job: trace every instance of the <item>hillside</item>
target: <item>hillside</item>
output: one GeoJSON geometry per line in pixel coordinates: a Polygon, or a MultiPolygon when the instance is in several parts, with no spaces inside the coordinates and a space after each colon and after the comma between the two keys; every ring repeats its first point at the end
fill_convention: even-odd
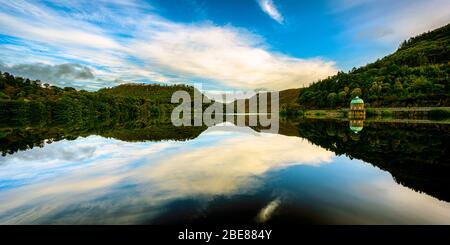
{"type": "Polygon", "coordinates": [[[349,100],[356,96],[362,97],[369,107],[377,107],[430,106],[450,106],[450,84],[449,80],[450,68],[450,24],[410,39],[402,43],[397,51],[375,62],[346,73],[340,72],[336,75],[314,83],[300,92],[297,102],[304,108],[318,109],[323,108],[335,108],[348,107],[349,100]]]}
{"type": "Polygon", "coordinates": [[[301,89],[289,89],[287,90],[283,90],[279,92],[280,101],[280,105],[296,105],[297,103],[296,99],[297,99],[300,93],[301,89]]]}
{"type": "Polygon", "coordinates": [[[145,99],[157,103],[170,103],[172,94],[178,91],[187,91],[192,97],[194,92],[194,88],[190,86],[184,85],[175,85],[167,86],[169,85],[149,84],[123,84],[110,88],[104,88],[99,90],[98,93],[108,94],[116,96],[137,98],[141,99],[145,99]]]}
{"type": "Polygon", "coordinates": [[[58,125],[70,125],[74,127],[79,127],[87,124],[108,122],[112,123],[127,124],[134,123],[140,126],[150,125],[152,119],[163,116],[169,116],[176,104],[171,104],[171,96],[174,91],[184,90],[193,95],[194,88],[189,86],[181,85],[168,86],[160,85],[127,84],[111,88],[102,89],[96,92],[90,92],[69,87],[62,88],[46,84],[42,85],[41,81],[25,79],[20,77],[16,77],[8,73],[0,73],[0,124],[9,125],[39,125],[43,124],[58,125]]]}
{"type": "MultiPolygon", "coordinates": [[[[302,89],[289,89],[285,90],[279,91],[279,108],[281,113],[284,114],[288,114],[296,112],[300,109],[300,107],[297,102],[298,97],[302,89]]],[[[249,100],[257,96],[259,97],[259,93],[251,98],[245,99],[245,111],[249,113],[249,100]]],[[[270,96],[269,94],[268,98],[268,102],[267,103],[268,107],[267,111],[270,112],[271,103],[270,96]]],[[[230,103],[235,103],[235,109],[236,107],[236,101],[230,103]]]]}

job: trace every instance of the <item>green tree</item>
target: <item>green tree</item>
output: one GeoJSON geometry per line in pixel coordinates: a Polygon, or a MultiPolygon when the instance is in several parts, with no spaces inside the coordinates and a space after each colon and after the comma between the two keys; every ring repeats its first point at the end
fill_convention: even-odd
{"type": "Polygon", "coordinates": [[[401,95],[403,92],[403,86],[400,80],[396,80],[394,84],[394,91],[397,93],[395,94],[401,95]]]}
{"type": "Polygon", "coordinates": [[[425,78],[426,77],[421,76],[421,77],[416,78],[413,82],[411,86],[414,91],[419,92],[429,92],[432,88],[432,83],[425,78]]]}
{"type": "Polygon", "coordinates": [[[362,90],[360,88],[356,88],[352,90],[351,95],[353,99],[355,97],[358,96],[360,97],[362,94],[362,90]]]}
{"type": "Polygon", "coordinates": [[[338,97],[339,103],[342,103],[346,101],[347,97],[347,93],[345,91],[341,91],[338,93],[338,97]]]}
{"type": "Polygon", "coordinates": [[[331,93],[329,93],[327,97],[328,101],[332,108],[333,107],[336,105],[337,94],[333,92],[331,93]]]}

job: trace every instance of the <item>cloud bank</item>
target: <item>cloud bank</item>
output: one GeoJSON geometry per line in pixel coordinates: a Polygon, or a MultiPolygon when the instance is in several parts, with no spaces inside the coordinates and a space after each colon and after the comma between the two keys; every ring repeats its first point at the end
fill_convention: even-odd
{"type": "Polygon", "coordinates": [[[275,52],[271,52],[265,48],[259,37],[245,31],[230,27],[221,27],[212,25],[192,26],[173,24],[162,30],[155,31],[152,27],[146,34],[149,38],[144,38],[132,44],[133,55],[146,62],[153,67],[157,67],[161,70],[181,74],[185,77],[197,77],[220,81],[224,85],[235,88],[253,89],[257,88],[282,89],[298,87],[335,73],[334,63],[316,59],[300,59],[291,57],[275,52]]]}
{"type": "Polygon", "coordinates": [[[21,76],[32,79],[38,79],[44,81],[49,81],[59,85],[59,81],[83,80],[87,80],[94,79],[95,77],[92,70],[88,67],[79,64],[69,63],[62,64],[56,65],[50,65],[41,63],[21,64],[17,64],[10,66],[0,63],[0,71],[7,71],[16,75],[21,76]]]}

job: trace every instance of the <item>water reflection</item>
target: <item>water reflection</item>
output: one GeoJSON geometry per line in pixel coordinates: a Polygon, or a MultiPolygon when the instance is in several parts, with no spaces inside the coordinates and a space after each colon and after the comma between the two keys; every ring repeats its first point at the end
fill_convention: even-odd
{"type": "Polygon", "coordinates": [[[363,130],[364,124],[364,120],[362,119],[351,119],[350,118],[349,123],[350,130],[356,134],[362,130],[363,130]]]}
{"type": "Polygon", "coordinates": [[[420,192],[425,192],[442,200],[450,201],[450,190],[446,187],[450,186],[450,147],[447,142],[450,142],[450,124],[410,123],[374,122],[366,121],[364,130],[355,137],[354,133],[348,131],[346,121],[326,120],[308,120],[298,124],[299,135],[324,148],[332,151],[339,155],[345,155],[349,157],[363,160],[391,173],[397,182],[420,192]]]}
{"type": "Polygon", "coordinates": [[[196,195],[200,194],[215,195],[231,194],[255,185],[260,181],[256,177],[261,176],[268,172],[294,165],[309,165],[313,166],[331,162],[333,153],[316,146],[301,138],[282,137],[278,135],[270,134],[247,135],[243,134],[230,135],[229,132],[218,134],[216,130],[211,134],[207,129],[200,139],[214,137],[221,138],[212,144],[199,147],[185,147],[175,154],[167,156],[156,165],[146,166],[141,170],[142,176],[138,176],[142,180],[157,180],[152,184],[167,194],[172,193],[176,195],[196,195]]]}
{"type": "MultiPolygon", "coordinates": [[[[262,182],[258,177],[269,171],[297,164],[316,165],[329,162],[334,154],[312,144],[301,138],[282,138],[272,134],[248,134],[241,131],[221,131],[219,126],[204,131],[200,137],[187,143],[172,141],[153,143],[148,142],[130,143],[94,136],[70,141],[64,140],[2,158],[0,210],[2,221],[8,223],[75,222],[79,219],[90,222],[111,222],[90,212],[88,218],[81,212],[80,207],[70,207],[74,205],[89,205],[88,209],[115,210],[110,204],[120,209],[127,207],[128,210],[136,202],[150,206],[158,206],[167,201],[189,196],[228,195],[255,188],[262,182]],[[76,209],[75,221],[73,215],[60,214],[62,218],[54,217],[61,213],[65,213],[69,209],[76,209]],[[111,195],[119,195],[121,199],[111,202],[97,199],[110,199],[111,195]]],[[[119,216],[113,222],[139,222],[127,216],[126,221],[119,216]]]]}
{"type": "Polygon", "coordinates": [[[438,184],[448,187],[447,134],[448,126],[415,125],[417,130],[411,130],[410,126],[368,124],[355,141],[351,136],[355,134],[348,131],[348,122],[306,120],[280,123],[280,134],[259,133],[259,127],[237,127],[229,123],[210,127],[195,127],[179,130],[163,124],[151,128],[79,129],[5,129],[0,140],[4,157],[0,157],[0,224],[90,224],[243,223],[325,223],[329,224],[354,223],[450,223],[450,208],[447,190],[438,184]],[[435,150],[427,145],[432,140],[435,150]],[[415,192],[408,187],[430,194],[415,192]],[[389,171],[385,172],[370,164],[389,171]],[[404,154],[394,155],[406,150],[404,154]]]}

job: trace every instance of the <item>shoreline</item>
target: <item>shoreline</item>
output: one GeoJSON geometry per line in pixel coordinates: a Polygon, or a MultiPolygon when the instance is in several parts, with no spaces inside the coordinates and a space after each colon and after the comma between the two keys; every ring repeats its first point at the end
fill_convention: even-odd
{"type": "MultiPolygon", "coordinates": [[[[385,108],[365,108],[366,114],[366,119],[378,118],[389,119],[407,119],[409,120],[414,119],[434,121],[441,121],[450,120],[450,107],[387,107],[385,108]]],[[[341,109],[307,109],[302,111],[301,116],[308,118],[346,118],[349,111],[348,107],[341,109]]]]}

